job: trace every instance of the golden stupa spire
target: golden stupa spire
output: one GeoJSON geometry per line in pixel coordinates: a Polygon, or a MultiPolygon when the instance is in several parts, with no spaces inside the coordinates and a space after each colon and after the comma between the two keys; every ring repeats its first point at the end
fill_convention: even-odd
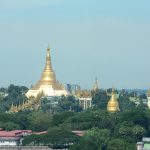
{"type": "Polygon", "coordinates": [[[111,97],[107,105],[107,111],[111,112],[115,112],[119,111],[119,104],[116,97],[115,93],[115,89],[113,88],[112,87],[112,92],[111,97]]]}
{"type": "Polygon", "coordinates": [[[97,91],[99,89],[98,80],[96,76],[95,81],[93,88],[93,91],[97,91]]]}
{"type": "Polygon", "coordinates": [[[49,45],[48,45],[46,57],[46,62],[45,69],[43,70],[48,71],[53,71],[51,62],[50,49],[49,45]]]}
{"type": "Polygon", "coordinates": [[[26,94],[28,98],[32,96],[35,97],[37,97],[39,93],[43,92],[45,96],[55,96],[68,95],[67,91],[63,88],[62,88],[61,84],[56,81],[56,78],[55,73],[52,67],[50,49],[50,48],[48,45],[46,52],[46,61],[45,66],[40,79],[37,83],[37,84],[32,87],[31,90],[29,90],[26,94]]]}
{"type": "Polygon", "coordinates": [[[54,88],[56,84],[56,79],[55,74],[52,67],[51,60],[50,50],[49,46],[48,46],[46,54],[46,62],[44,70],[41,76],[41,78],[36,86],[33,87],[36,89],[38,88],[42,85],[52,85],[54,88]]]}

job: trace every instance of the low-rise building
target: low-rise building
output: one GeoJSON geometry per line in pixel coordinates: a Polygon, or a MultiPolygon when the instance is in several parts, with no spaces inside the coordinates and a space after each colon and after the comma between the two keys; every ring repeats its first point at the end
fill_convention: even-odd
{"type": "Polygon", "coordinates": [[[92,98],[91,91],[85,90],[81,91],[80,89],[79,91],[77,91],[76,95],[75,95],[78,100],[79,100],[79,104],[83,109],[84,110],[85,110],[92,107],[92,98]]]}
{"type": "Polygon", "coordinates": [[[25,136],[31,135],[32,131],[30,130],[20,130],[6,131],[0,130],[0,146],[15,146],[20,145],[21,141],[21,139],[25,136]]]}
{"type": "Polygon", "coordinates": [[[137,150],[150,150],[150,138],[148,138],[144,137],[142,140],[142,142],[137,142],[137,150]]]}

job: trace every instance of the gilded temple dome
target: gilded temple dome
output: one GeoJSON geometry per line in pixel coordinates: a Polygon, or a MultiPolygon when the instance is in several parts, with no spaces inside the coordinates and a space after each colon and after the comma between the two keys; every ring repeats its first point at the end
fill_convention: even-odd
{"type": "Polygon", "coordinates": [[[112,88],[112,93],[111,98],[108,103],[107,106],[107,111],[111,112],[115,112],[119,111],[119,104],[116,97],[115,92],[114,88],[113,90],[112,88]]]}
{"type": "Polygon", "coordinates": [[[36,84],[32,86],[32,87],[26,94],[26,95],[28,98],[31,97],[36,97],[42,92],[44,96],[57,96],[66,95],[64,96],[68,95],[68,91],[66,91],[62,85],[63,84],[61,84],[56,80],[56,76],[52,66],[51,60],[50,49],[48,46],[46,54],[46,61],[45,66],[40,79],[36,84]]]}

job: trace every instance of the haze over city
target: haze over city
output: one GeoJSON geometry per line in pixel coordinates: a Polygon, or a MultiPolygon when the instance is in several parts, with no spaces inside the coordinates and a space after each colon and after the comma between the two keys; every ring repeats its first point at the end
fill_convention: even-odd
{"type": "Polygon", "coordinates": [[[52,63],[58,80],[63,83],[70,83],[79,84],[84,88],[92,88],[95,77],[97,77],[102,88],[107,88],[113,85],[119,88],[150,88],[150,71],[149,67],[150,61],[149,57],[150,55],[150,8],[149,10],[150,1],[146,0],[141,1],[139,0],[126,1],[112,0],[105,1],[97,0],[75,0],[71,1],[67,0],[62,1],[60,0],[51,1],[47,0],[44,1],[40,0],[24,1],[26,0],[6,0],[4,1],[0,1],[0,53],[0,66],[1,70],[0,87],[6,87],[12,83],[14,84],[30,86],[31,84],[35,84],[40,77],[45,61],[46,49],[49,43],[51,50],[52,63]]]}

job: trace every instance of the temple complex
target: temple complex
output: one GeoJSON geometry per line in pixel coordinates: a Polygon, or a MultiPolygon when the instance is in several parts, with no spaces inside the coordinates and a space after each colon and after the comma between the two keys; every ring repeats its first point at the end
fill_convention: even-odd
{"type": "Polygon", "coordinates": [[[114,87],[112,90],[112,94],[110,100],[108,102],[107,107],[107,111],[112,112],[116,112],[120,110],[119,108],[119,104],[116,97],[114,87]]]}
{"type": "Polygon", "coordinates": [[[53,70],[51,62],[50,50],[49,46],[47,49],[46,60],[46,64],[43,72],[41,76],[41,78],[36,85],[33,86],[26,94],[26,95],[28,98],[31,97],[38,97],[36,96],[40,93],[43,93],[44,96],[59,96],[66,95],[64,96],[68,95],[68,93],[65,89],[62,84],[59,83],[56,79],[55,72],[53,70]]]}
{"type": "Polygon", "coordinates": [[[92,98],[91,91],[85,90],[80,91],[82,90],[78,90],[75,95],[77,98],[78,100],[79,98],[79,104],[83,109],[84,110],[85,110],[92,107],[92,98]]]}

